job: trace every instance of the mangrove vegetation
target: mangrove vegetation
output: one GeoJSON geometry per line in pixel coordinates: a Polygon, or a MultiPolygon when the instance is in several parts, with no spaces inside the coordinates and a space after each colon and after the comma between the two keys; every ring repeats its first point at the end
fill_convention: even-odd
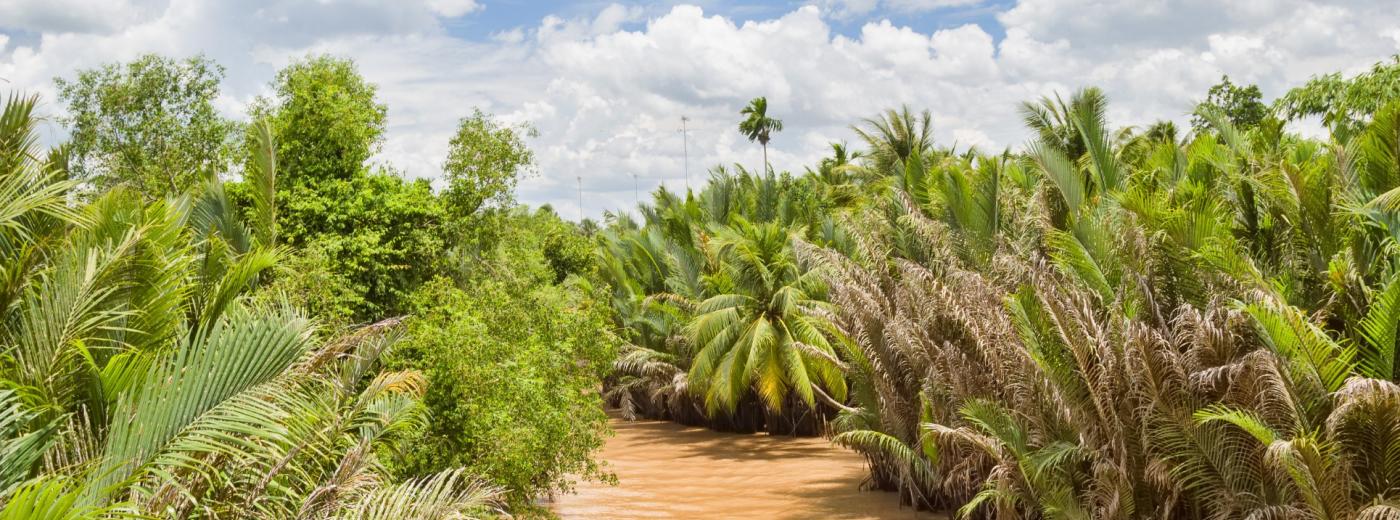
{"type": "Polygon", "coordinates": [[[661,187],[635,208],[576,223],[515,200],[519,180],[538,173],[528,124],[510,124],[474,107],[462,108],[435,184],[378,161],[389,113],[374,84],[347,58],[311,54],[280,69],[237,120],[215,110],[224,70],[206,57],[179,59],[150,55],[57,79],[61,118],[42,114],[35,96],[12,92],[0,112],[0,518],[481,518],[550,515],[541,505],[583,480],[613,480],[599,453],[609,433],[606,406],[628,419],[659,419],[726,432],[825,437],[866,460],[864,488],[888,491],[904,505],[965,518],[1400,518],[1400,61],[1385,61],[1356,76],[1320,76],[1268,102],[1257,87],[1225,79],[1203,94],[1189,125],[1114,126],[1107,117],[1111,93],[1088,87],[1020,105],[1028,141],[1000,151],[936,143],[932,113],[901,105],[852,124],[852,137],[800,172],[774,169],[767,148],[783,139],[784,123],[762,96],[735,110],[735,131],[762,150],[763,164],[715,166],[704,186],[680,194],[661,187]],[[62,126],[67,140],[44,150],[41,126],[62,126]]]}

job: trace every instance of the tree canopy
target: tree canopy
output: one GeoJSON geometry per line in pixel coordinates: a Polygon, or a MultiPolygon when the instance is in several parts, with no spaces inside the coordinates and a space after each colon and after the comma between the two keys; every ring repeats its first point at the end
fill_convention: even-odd
{"type": "Polygon", "coordinates": [[[377,88],[362,77],[351,60],[320,54],[295,61],[279,71],[269,86],[274,94],[269,98],[259,98],[250,106],[249,115],[254,120],[267,120],[278,145],[278,155],[283,158],[282,168],[287,186],[316,185],[324,181],[352,179],[367,169],[367,162],[383,142],[387,108],[376,99],[377,88]]]}
{"type": "MultiPolygon", "coordinates": [[[[1201,103],[1208,110],[1218,110],[1237,128],[1250,128],[1257,125],[1270,115],[1270,108],[1262,102],[1262,94],[1257,85],[1240,86],[1232,83],[1228,76],[1222,76],[1221,81],[1208,90],[1206,98],[1201,103]]],[[[1211,123],[1200,115],[1193,115],[1192,126],[1198,131],[1206,131],[1211,123]]]]}
{"type": "Polygon", "coordinates": [[[225,171],[231,158],[230,145],[236,127],[215,108],[225,70],[202,55],[180,60],[149,54],[124,64],[116,63],[78,72],[74,79],[56,78],[60,98],[67,106],[65,122],[72,132],[68,145],[70,174],[92,185],[92,191],[99,192],[124,184],[150,198],[182,193],[208,177],[225,171]]]}
{"type": "Polygon", "coordinates": [[[526,125],[512,127],[501,124],[490,115],[475,108],[472,115],[460,120],[456,131],[450,140],[448,156],[443,166],[447,186],[444,192],[444,197],[453,216],[460,218],[470,215],[485,206],[504,207],[510,205],[513,191],[520,177],[530,173],[534,166],[534,153],[525,145],[523,138],[535,136],[534,130],[526,125]]]}

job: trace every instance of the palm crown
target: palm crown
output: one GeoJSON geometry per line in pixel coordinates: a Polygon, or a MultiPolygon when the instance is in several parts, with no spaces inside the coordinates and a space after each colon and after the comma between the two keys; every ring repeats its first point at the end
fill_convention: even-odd
{"type": "Polygon", "coordinates": [[[765,96],[752,99],[747,106],[741,110],[740,114],[747,117],[739,123],[739,129],[751,142],[756,141],[760,143],[763,148],[764,158],[764,168],[768,169],[768,163],[766,147],[770,141],[772,132],[783,131],[783,121],[767,116],[768,103],[765,96]]]}

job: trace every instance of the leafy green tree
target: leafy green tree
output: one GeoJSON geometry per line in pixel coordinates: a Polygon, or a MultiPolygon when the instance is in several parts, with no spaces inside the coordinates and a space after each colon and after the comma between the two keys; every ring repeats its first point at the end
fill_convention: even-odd
{"type": "Polygon", "coordinates": [[[1393,99],[1400,97],[1400,54],[1387,61],[1376,63],[1370,70],[1345,79],[1338,72],[1312,78],[1305,84],[1290,90],[1274,102],[1274,107],[1285,120],[1293,120],[1310,116],[1321,116],[1323,123],[1336,133],[1341,132],[1350,135],[1373,114],[1393,99]]]}
{"type": "Polygon", "coordinates": [[[377,152],[383,140],[387,107],[376,100],[377,88],[362,77],[351,60],[321,54],[294,62],[278,72],[271,85],[274,95],[270,98],[258,98],[249,109],[253,120],[268,120],[277,145],[286,186],[313,185],[332,179],[348,180],[362,173],[369,158],[377,152]]]}
{"type": "Polygon", "coordinates": [[[447,244],[443,231],[447,213],[426,179],[406,180],[392,172],[380,172],[342,180],[329,180],[316,187],[296,186],[280,193],[279,238],[299,249],[286,270],[281,268],[273,289],[304,299],[302,305],[344,322],[370,320],[403,312],[406,299],[417,287],[438,274],[447,244]]]}
{"type": "Polygon", "coordinates": [[[128,63],[114,63],[79,72],[74,80],[55,79],[61,99],[67,106],[66,122],[71,130],[69,169],[74,176],[92,184],[93,189],[100,192],[119,184],[127,185],[150,198],[179,193],[191,188],[203,179],[224,171],[230,161],[229,143],[236,125],[220,116],[214,105],[224,73],[222,67],[202,55],[180,60],[149,54],[128,63]]]}
{"type": "MultiPolygon", "coordinates": [[[[1221,81],[1209,89],[1205,100],[1200,104],[1208,110],[1216,110],[1223,114],[1238,129],[1248,129],[1259,125],[1270,113],[1269,107],[1261,101],[1263,95],[1257,85],[1240,86],[1233,83],[1228,76],[1222,76],[1221,81]]],[[[1192,116],[1192,127],[1199,132],[1209,127],[1209,122],[1198,114],[1192,116]]]]}
{"type": "Polygon", "coordinates": [[[476,109],[472,115],[459,121],[457,130],[449,142],[449,153],[443,166],[447,187],[442,194],[452,217],[463,218],[487,206],[502,208],[510,205],[515,187],[520,177],[532,171],[534,164],[534,153],[523,143],[523,137],[532,137],[537,134],[529,125],[508,126],[496,121],[492,116],[476,109]]]}
{"type": "Polygon", "coordinates": [[[554,275],[554,283],[561,283],[571,275],[579,275],[584,276],[590,273],[594,263],[594,245],[586,236],[582,225],[570,225],[558,220],[557,224],[547,229],[542,246],[544,257],[554,275]]]}
{"type": "MultiPolygon", "coordinates": [[[[442,200],[434,194],[427,180],[407,180],[391,170],[370,171],[366,163],[382,141],[386,108],[375,99],[376,87],[360,76],[351,60],[315,55],[281,69],[271,85],[275,97],[258,99],[249,110],[253,120],[246,143],[248,169],[258,167],[260,143],[268,142],[253,131],[265,127],[275,145],[278,176],[276,227],[278,240],[299,250],[287,268],[280,269],[273,289],[294,295],[304,305],[339,321],[365,321],[401,312],[406,298],[424,282],[437,275],[446,242],[442,228],[447,219],[442,200]]],[[[233,188],[239,200],[253,200],[247,187],[233,188]]]]}
{"type": "Polygon", "coordinates": [[[506,232],[513,238],[475,258],[467,269],[425,284],[413,297],[410,337],[391,356],[390,366],[422,370],[430,383],[425,400],[433,421],[394,465],[403,476],[430,473],[465,465],[508,491],[512,503],[520,507],[547,493],[567,489],[572,479],[604,476],[593,455],[602,445],[607,419],[595,390],[602,371],[613,355],[615,338],[611,335],[605,307],[596,303],[586,284],[555,284],[558,269],[548,260],[551,235],[570,226],[548,210],[529,213],[518,208],[505,219],[506,232]]]}
{"type": "Polygon", "coordinates": [[[781,131],[783,127],[782,121],[767,115],[768,103],[765,96],[752,99],[749,104],[739,112],[746,117],[739,125],[739,130],[752,142],[756,141],[760,143],[763,149],[764,165],[765,170],[771,169],[767,155],[767,145],[770,141],[772,133],[781,131]]]}

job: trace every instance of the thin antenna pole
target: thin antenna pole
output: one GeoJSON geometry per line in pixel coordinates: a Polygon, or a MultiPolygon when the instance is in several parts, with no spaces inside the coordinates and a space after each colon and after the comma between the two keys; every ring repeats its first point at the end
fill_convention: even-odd
{"type": "Polygon", "coordinates": [[[689,120],[689,118],[685,116],[681,116],[683,140],[683,152],[686,181],[686,188],[688,193],[690,189],[690,176],[688,164],[688,132],[686,124],[689,120]]]}
{"type": "Polygon", "coordinates": [[[633,173],[634,181],[634,203],[639,206],[639,182],[637,174],[633,173]]]}
{"type": "Polygon", "coordinates": [[[581,224],[584,218],[582,188],[581,180],[581,176],[575,176],[578,184],[578,194],[579,216],[579,221],[581,224]]]}

